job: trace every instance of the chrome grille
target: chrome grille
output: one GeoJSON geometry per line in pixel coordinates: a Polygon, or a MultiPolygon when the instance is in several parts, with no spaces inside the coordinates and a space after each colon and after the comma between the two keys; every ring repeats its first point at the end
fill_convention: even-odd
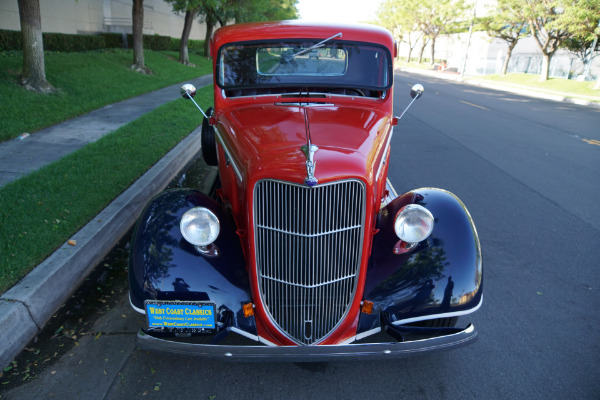
{"type": "Polygon", "coordinates": [[[254,210],[256,261],[260,296],[273,322],[290,338],[300,344],[311,344],[320,342],[338,325],[346,314],[353,299],[360,267],[365,211],[365,187],[360,181],[348,180],[310,187],[272,180],[263,180],[256,184],[254,192],[254,210]]]}

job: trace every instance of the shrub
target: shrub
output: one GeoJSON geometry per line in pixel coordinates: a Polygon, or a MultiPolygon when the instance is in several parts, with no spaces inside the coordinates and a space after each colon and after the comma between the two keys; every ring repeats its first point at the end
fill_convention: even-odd
{"type": "MultiPolygon", "coordinates": [[[[76,52],[124,47],[123,33],[104,33],[93,35],[84,35],[57,33],[43,33],[44,49],[47,51],[70,52],[76,52]]],[[[166,36],[156,35],[144,35],[144,48],[149,50],[162,51],[169,50],[178,51],[180,40],[166,36]]],[[[21,37],[21,31],[0,30],[0,51],[5,51],[22,50],[21,37]]],[[[202,49],[203,41],[194,40],[190,40],[189,45],[190,51],[196,51],[202,49]]],[[[133,38],[131,34],[126,34],[127,48],[133,48],[133,38]]]]}

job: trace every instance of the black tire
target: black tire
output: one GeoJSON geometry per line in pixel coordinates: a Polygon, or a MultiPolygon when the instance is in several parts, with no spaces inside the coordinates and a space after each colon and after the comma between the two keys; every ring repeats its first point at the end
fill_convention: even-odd
{"type": "MultiPolygon", "coordinates": [[[[207,165],[212,166],[218,165],[217,153],[216,146],[216,139],[215,134],[214,127],[210,126],[208,119],[204,118],[202,122],[201,133],[201,147],[202,155],[203,159],[207,165]]],[[[211,116],[213,111],[212,107],[207,110],[206,115],[211,116]]]]}

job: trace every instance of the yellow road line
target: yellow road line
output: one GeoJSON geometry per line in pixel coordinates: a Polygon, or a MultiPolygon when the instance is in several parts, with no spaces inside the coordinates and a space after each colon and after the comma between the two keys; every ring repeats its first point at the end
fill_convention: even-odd
{"type": "Polygon", "coordinates": [[[477,105],[461,100],[460,101],[460,102],[471,106],[479,108],[484,110],[488,111],[490,110],[485,107],[477,105]]]}
{"type": "Polygon", "coordinates": [[[600,146],[600,141],[596,140],[584,139],[581,140],[590,144],[600,146]]]}

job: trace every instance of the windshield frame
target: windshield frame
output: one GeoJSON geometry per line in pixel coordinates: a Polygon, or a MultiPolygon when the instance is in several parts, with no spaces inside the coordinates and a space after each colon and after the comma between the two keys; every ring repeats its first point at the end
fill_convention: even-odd
{"type": "MultiPolygon", "coordinates": [[[[218,50],[215,63],[215,80],[218,87],[224,90],[253,89],[267,88],[304,87],[326,88],[330,87],[351,89],[358,88],[385,92],[393,86],[393,60],[391,52],[385,45],[372,42],[341,40],[333,40],[318,49],[334,47],[345,48],[366,49],[383,54],[387,65],[381,66],[380,73],[385,76],[385,82],[374,85],[350,80],[331,83],[332,76],[328,75],[294,74],[287,77],[305,77],[305,81],[278,81],[254,83],[248,82],[236,85],[228,85],[224,84],[225,64],[223,60],[225,51],[230,48],[238,46],[250,49],[255,48],[253,64],[258,76],[260,71],[257,64],[257,57],[258,49],[276,45],[282,45],[299,44],[310,45],[319,43],[323,39],[309,38],[279,38],[275,39],[228,42],[222,45],[218,50]]],[[[352,64],[352,58],[348,58],[345,63],[352,64]]],[[[259,75],[265,77],[278,75],[259,75]]]]}

